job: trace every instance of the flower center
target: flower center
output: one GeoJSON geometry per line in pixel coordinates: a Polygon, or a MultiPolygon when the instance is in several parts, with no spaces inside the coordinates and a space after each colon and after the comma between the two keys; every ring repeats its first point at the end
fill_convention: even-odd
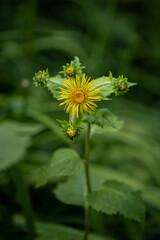
{"type": "Polygon", "coordinates": [[[72,93],[72,100],[76,103],[80,103],[84,101],[85,96],[83,92],[79,90],[78,90],[72,93]]]}

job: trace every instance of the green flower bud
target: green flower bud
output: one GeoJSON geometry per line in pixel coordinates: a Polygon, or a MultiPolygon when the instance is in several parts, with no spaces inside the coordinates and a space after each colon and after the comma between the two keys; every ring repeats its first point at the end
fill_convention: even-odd
{"type": "Polygon", "coordinates": [[[122,76],[124,75],[120,76],[116,79],[115,77],[112,82],[113,86],[113,90],[116,96],[122,95],[123,94],[127,92],[128,92],[129,88],[127,78],[125,78],[122,76]]]}
{"type": "Polygon", "coordinates": [[[46,87],[46,85],[49,79],[49,73],[47,68],[45,72],[45,70],[41,71],[41,69],[39,72],[35,73],[35,76],[33,78],[35,86],[39,86],[42,87],[42,86],[46,87]]]}
{"type": "Polygon", "coordinates": [[[63,76],[67,77],[76,77],[77,73],[78,75],[82,75],[82,69],[86,67],[83,66],[82,67],[78,57],[75,57],[75,59],[69,63],[66,64],[66,66],[62,66],[63,69],[64,70],[58,73],[65,75],[63,76]]]}
{"type": "Polygon", "coordinates": [[[68,137],[72,140],[73,140],[76,135],[76,130],[72,128],[67,129],[67,132],[66,133],[68,137]]]}
{"type": "Polygon", "coordinates": [[[73,122],[68,122],[64,120],[65,121],[59,120],[57,120],[60,124],[62,128],[62,132],[63,132],[65,136],[71,140],[72,140],[76,137],[77,137],[82,133],[80,132],[84,129],[83,128],[80,123],[79,123],[75,121],[72,123],[73,122]]]}
{"type": "Polygon", "coordinates": [[[68,67],[66,70],[66,72],[67,76],[71,77],[75,75],[75,68],[73,67],[68,67]]]}

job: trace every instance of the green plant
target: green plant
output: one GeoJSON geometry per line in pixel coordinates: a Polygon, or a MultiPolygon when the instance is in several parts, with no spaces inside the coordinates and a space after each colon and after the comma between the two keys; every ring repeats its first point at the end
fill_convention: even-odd
{"type": "Polygon", "coordinates": [[[105,134],[107,128],[117,130],[121,128],[122,124],[108,109],[104,109],[97,110],[98,105],[94,101],[109,100],[109,96],[114,92],[116,96],[127,92],[131,86],[136,84],[128,82],[127,78],[123,78],[123,75],[115,79],[110,72],[109,77],[105,76],[91,81],[83,74],[81,65],[77,56],[75,60],[63,67],[63,71],[59,73],[64,74],[64,78],[57,76],[53,78],[49,78],[48,72],[40,71],[34,76],[35,85],[42,85],[47,86],[49,90],[57,100],[64,100],[60,105],[65,105],[66,112],[69,113],[69,121],[57,120],[61,125],[64,135],[73,141],[75,137],[78,137],[83,130],[87,129],[85,144],[85,155],[83,161],[78,155],[75,150],[66,148],[57,150],[54,154],[50,164],[42,169],[39,174],[39,178],[36,185],[38,187],[46,184],[49,179],[53,177],[66,177],[70,179],[75,178],[75,183],[80,176],[86,179],[83,188],[85,189],[85,193],[83,196],[82,202],[78,199],[71,198],[67,187],[55,190],[55,195],[60,199],[66,203],[83,205],[85,210],[85,230],[83,239],[87,240],[89,231],[90,219],[90,208],[92,208],[103,213],[110,214],[115,214],[119,213],[130,219],[140,222],[143,227],[144,221],[145,208],[139,192],[135,191],[129,186],[121,182],[114,180],[105,181],[100,185],[93,183],[90,176],[89,155],[91,131],[99,131],[102,127],[105,134]],[[44,75],[40,78],[40,73],[44,75]],[[42,80],[40,84],[40,79],[42,80]]]}

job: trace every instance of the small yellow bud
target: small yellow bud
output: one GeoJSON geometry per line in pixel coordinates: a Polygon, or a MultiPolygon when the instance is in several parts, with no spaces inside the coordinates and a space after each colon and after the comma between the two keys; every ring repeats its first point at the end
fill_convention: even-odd
{"type": "Polygon", "coordinates": [[[126,87],[125,84],[121,84],[119,88],[121,91],[124,91],[126,87]]]}
{"type": "Polygon", "coordinates": [[[73,129],[68,129],[67,132],[67,134],[72,141],[75,136],[76,134],[76,131],[73,129]]]}
{"type": "Polygon", "coordinates": [[[74,67],[68,67],[66,70],[67,75],[71,77],[72,76],[75,74],[75,70],[74,67]]]}

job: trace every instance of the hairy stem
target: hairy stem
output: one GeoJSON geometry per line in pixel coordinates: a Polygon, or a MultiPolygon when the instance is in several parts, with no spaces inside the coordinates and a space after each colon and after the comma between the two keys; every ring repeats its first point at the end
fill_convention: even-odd
{"type": "Polygon", "coordinates": [[[96,88],[98,88],[102,87],[106,85],[110,85],[113,84],[109,81],[101,83],[97,85],[96,84],[96,88]]]}
{"type": "Polygon", "coordinates": [[[64,86],[65,85],[59,82],[57,82],[51,79],[47,80],[52,83],[60,86],[64,88],[67,88],[64,86]]]}
{"type": "MultiPolygon", "coordinates": [[[[88,127],[86,136],[85,147],[85,155],[84,159],[85,173],[87,189],[87,193],[90,193],[91,191],[90,177],[89,172],[89,150],[90,134],[90,130],[91,126],[90,123],[88,123],[88,127]]],[[[90,211],[90,207],[87,202],[85,206],[85,229],[84,238],[82,239],[87,240],[88,235],[89,231],[89,225],[90,211]]]]}

